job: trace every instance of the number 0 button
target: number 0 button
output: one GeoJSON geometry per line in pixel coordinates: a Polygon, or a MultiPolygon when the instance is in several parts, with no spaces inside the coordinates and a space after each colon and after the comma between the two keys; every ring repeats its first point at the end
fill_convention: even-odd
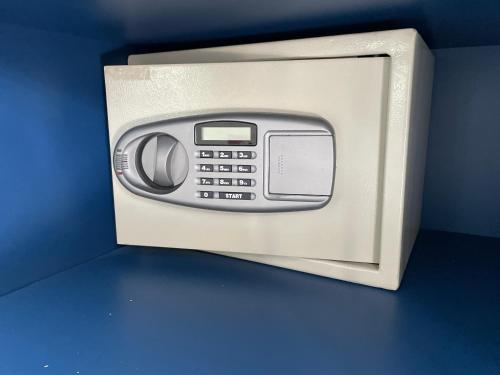
{"type": "Polygon", "coordinates": [[[201,191],[200,194],[200,198],[209,199],[215,198],[214,197],[214,192],[212,191],[201,191]]]}

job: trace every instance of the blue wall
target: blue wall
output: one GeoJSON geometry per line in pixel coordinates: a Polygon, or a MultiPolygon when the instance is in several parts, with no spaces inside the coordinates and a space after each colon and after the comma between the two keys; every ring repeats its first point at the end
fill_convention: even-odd
{"type": "Polygon", "coordinates": [[[434,50],[436,60],[432,115],[429,142],[423,212],[423,227],[448,231],[500,237],[500,46],[434,50]]]}
{"type": "Polygon", "coordinates": [[[0,100],[1,128],[0,147],[1,151],[0,168],[2,179],[0,186],[0,295],[6,292],[116,248],[115,239],[102,73],[100,55],[112,48],[111,44],[94,40],[0,24],[0,100]]]}
{"type": "Polygon", "coordinates": [[[80,35],[117,40],[124,44],[129,43],[149,44],[194,41],[211,41],[223,39],[258,38],[262,35],[288,37],[293,36],[337,34],[412,27],[418,29],[432,48],[441,48],[500,44],[500,13],[498,9],[498,0],[457,1],[453,0],[258,0],[246,1],[224,0],[211,1],[203,0],[92,0],[44,0],[42,7],[39,0],[3,1],[0,10],[0,22],[7,22],[25,26],[80,35]]]}

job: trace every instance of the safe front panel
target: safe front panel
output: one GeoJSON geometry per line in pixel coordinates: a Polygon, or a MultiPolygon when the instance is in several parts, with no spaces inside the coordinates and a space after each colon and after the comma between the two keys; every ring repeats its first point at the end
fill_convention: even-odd
{"type": "MultiPolygon", "coordinates": [[[[330,170],[332,177],[330,194],[320,178],[317,184],[299,184],[305,196],[310,195],[312,186],[317,186],[319,192],[328,198],[320,206],[266,211],[258,209],[232,209],[228,207],[202,207],[163,201],[140,195],[126,188],[115,174],[113,181],[118,243],[244,253],[282,255],[376,263],[379,255],[376,239],[380,218],[380,184],[389,64],[388,57],[354,58],[228,63],[106,67],[106,85],[112,154],[120,138],[132,129],[145,125],[190,117],[219,115],[238,120],[237,115],[271,115],[318,119],[326,124],[334,145],[334,171],[330,170]]],[[[256,167],[253,178],[255,199],[239,203],[251,205],[261,196],[265,203],[290,204],[287,200],[273,199],[285,195],[293,196],[298,192],[287,178],[268,178],[276,170],[245,162],[256,167]],[[257,187],[259,179],[268,180],[257,187]]],[[[259,144],[265,147],[254,156],[266,158],[265,145],[269,145],[268,155],[279,149],[290,150],[289,144],[300,143],[295,137],[284,143],[285,134],[271,134],[259,144]]],[[[196,151],[211,151],[219,157],[221,151],[238,152],[236,148],[226,148],[221,145],[203,147],[199,144],[196,151]]],[[[220,186],[198,191],[232,193],[246,190],[227,189],[220,186]]],[[[298,173],[303,175],[307,168],[296,164],[298,173]]],[[[306,152],[316,158],[314,146],[306,152]]],[[[199,164],[219,165],[215,158],[212,162],[199,164]]],[[[241,146],[246,151],[252,151],[252,146],[241,146]]],[[[196,174],[195,181],[208,175],[196,174]]],[[[224,199],[206,198],[218,203],[224,199]]],[[[238,160],[226,164],[238,165],[238,160]]],[[[193,130],[186,128],[186,134],[193,130]]]]}

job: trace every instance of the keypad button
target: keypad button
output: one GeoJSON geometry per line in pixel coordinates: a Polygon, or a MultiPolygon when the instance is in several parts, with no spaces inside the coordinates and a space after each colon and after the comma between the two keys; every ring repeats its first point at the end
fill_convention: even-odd
{"type": "Polygon", "coordinates": [[[199,184],[202,185],[213,185],[214,183],[214,179],[212,178],[200,178],[199,180],[199,184]]]}
{"type": "Polygon", "coordinates": [[[219,165],[218,170],[219,168],[219,172],[232,172],[232,165],[219,165]]]}
{"type": "Polygon", "coordinates": [[[219,199],[236,200],[253,200],[256,196],[252,193],[244,192],[219,192],[219,199]]]}
{"type": "Polygon", "coordinates": [[[199,167],[199,171],[204,172],[213,172],[213,165],[211,164],[200,164],[199,167]]]}
{"type": "Polygon", "coordinates": [[[203,150],[199,152],[199,157],[202,158],[213,158],[214,154],[213,151],[203,150]]]}
{"type": "Polygon", "coordinates": [[[237,185],[240,186],[248,186],[248,187],[252,186],[252,180],[250,179],[237,179],[237,185]]]}
{"type": "Polygon", "coordinates": [[[226,178],[219,178],[218,183],[221,186],[231,186],[232,184],[232,179],[226,178]]]}
{"type": "Polygon", "coordinates": [[[200,197],[200,198],[207,199],[213,199],[214,197],[214,192],[212,191],[201,191],[200,193],[199,191],[200,197]]]}
{"type": "Polygon", "coordinates": [[[230,151],[219,151],[218,155],[219,159],[231,159],[232,157],[232,152],[230,151]]]}
{"type": "Polygon", "coordinates": [[[238,151],[237,154],[237,158],[240,159],[252,159],[253,155],[252,156],[252,151],[238,151]]]}
{"type": "Polygon", "coordinates": [[[252,171],[252,166],[250,165],[238,165],[237,168],[237,172],[244,173],[251,173],[252,171]]]}

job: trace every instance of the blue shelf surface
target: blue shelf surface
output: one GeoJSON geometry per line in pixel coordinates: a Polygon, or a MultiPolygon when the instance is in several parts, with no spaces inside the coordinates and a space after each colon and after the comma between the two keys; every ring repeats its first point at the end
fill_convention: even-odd
{"type": "Polygon", "coordinates": [[[127,247],[50,277],[0,298],[0,374],[254,374],[258,373],[331,374],[500,374],[500,239],[424,231],[419,236],[400,291],[391,292],[200,252],[127,247]]]}

